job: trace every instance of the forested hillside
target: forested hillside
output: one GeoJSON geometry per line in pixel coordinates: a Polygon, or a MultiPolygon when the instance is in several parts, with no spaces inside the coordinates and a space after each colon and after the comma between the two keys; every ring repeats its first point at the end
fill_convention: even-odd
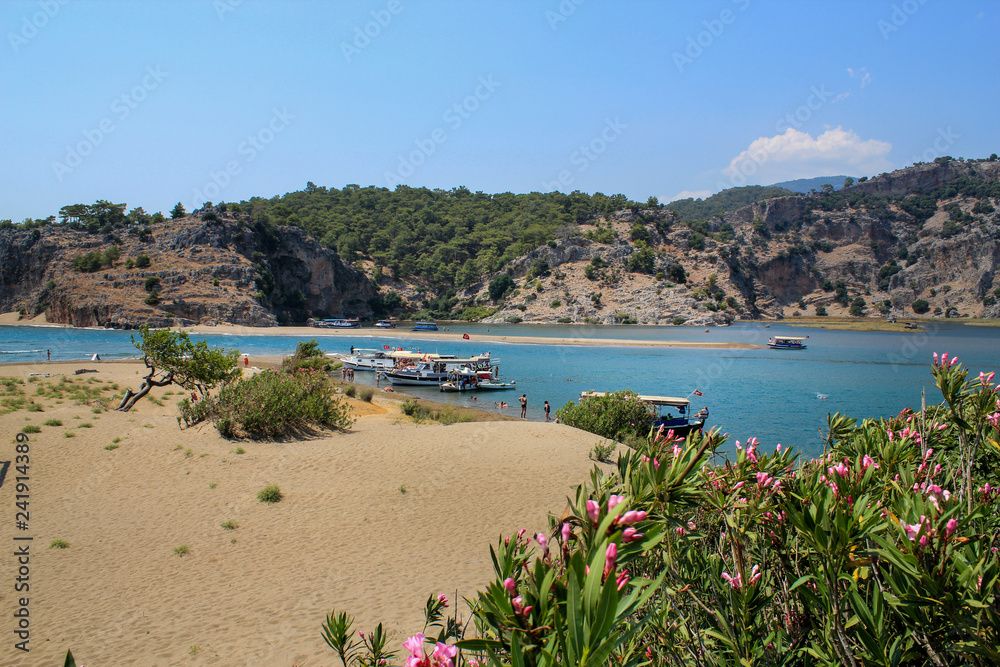
{"type": "Polygon", "coordinates": [[[736,209],[759,202],[765,199],[794,194],[789,190],[774,186],[766,186],[753,185],[749,186],[729,188],[703,199],[697,199],[690,198],[677,200],[666,205],[667,208],[676,212],[682,222],[694,222],[705,221],[711,218],[736,209]]]}
{"type": "Polygon", "coordinates": [[[248,213],[254,223],[299,226],[350,263],[365,256],[373,260],[376,283],[384,273],[395,279],[419,278],[436,287],[465,287],[496,271],[515,258],[568,233],[572,227],[597,215],[606,215],[615,210],[638,206],[623,195],[572,193],[487,194],[462,187],[445,190],[400,186],[395,189],[349,185],[342,189],[318,187],[310,182],[304,190],[269,199],[256,198],[227,206],[231,210],[248,213]]]}

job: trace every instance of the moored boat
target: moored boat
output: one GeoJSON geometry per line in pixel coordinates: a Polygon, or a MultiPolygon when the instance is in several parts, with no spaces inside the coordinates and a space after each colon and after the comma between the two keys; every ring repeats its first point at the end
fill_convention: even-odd
{"type": "Polygon", "coordinates": [[[490,379],[488,380],[479,380],[478,388],[482,390],[503,390],[516,389],[516,381],[512,380],[508,381],[501,381],[497,379],[490,379]]]}
{"type": "Polygon", "coordinates": [[[396,328],[396,324],[390,320],[386,319],[387,320],[382,320],[373,325],[377,328],[396,328]]]}
{"type": "Polygon", "coordinates": [[[359,318],[332,318],[334,319],[315,320],[311,320],[308,322],[309,326],[321,328],[360,328],[360,322],[359,318]]]}
{"type": "Polygon", "coordinates": [[[352,348],[351,354],[347,355],[342,355],[341,359],[344,365],[355,370],[367,370],[371,371],[382,370],[389,370],[395,367],[396,363],[396,359],[389,355],[393,354],[383,350],[356,348],[352,348]]]}
{"type": "Polygon", "coordinates": [[[421,322],[419,321],[414,323],[413,327],[410,329],[413,331],[437,331],[438,329],[436,322],[421,322]]]}
{"type": "Polygon", "coordinates": [[[450,373],[461,370],[468,370],[472,372],[492,372],[495,365],[491,361],[489,354],[463,359],[426,355],[419,361],[415,363],[409,359],[401,359],[395,368],[384,373],[393,385],[422,386],[438,386],[442,383],[447,381],[450,373]]]}
{"type": "Polygon", "coordinates": [[[804,342],[807,338],[785,336],[777,337],[769,338],[768,347],[772,349],[801,350],[806,349],[806,345],[804,342]]]}

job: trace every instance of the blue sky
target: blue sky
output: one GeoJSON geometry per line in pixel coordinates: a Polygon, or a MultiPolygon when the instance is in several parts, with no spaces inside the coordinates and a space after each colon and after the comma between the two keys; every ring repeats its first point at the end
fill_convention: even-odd
{"type": "Polygon", "coordinates": [[[726,187],[832,174],[871,175],[942,155],[985,157],[1000,150],[1000,48],[1000,3],[956,0],[820,1],[715,0],[703,2],[564,0],[323,2],[251,0],[104,2],[96,0],[5,1],[0,4],[2,199],[0,218],[46,217],[64,205],[105,199],[164,213],[180,200],[189,210],[203,203],[272,196],[316,185],[466,187],[487,192],[572,191],[623,193],[633,199],[703,196],[726,187]]]}

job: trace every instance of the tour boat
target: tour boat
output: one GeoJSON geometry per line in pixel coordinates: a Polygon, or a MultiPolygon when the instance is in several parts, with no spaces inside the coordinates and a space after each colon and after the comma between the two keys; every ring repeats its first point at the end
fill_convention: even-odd
{"type": "Polygon", "coordinates": [[[437,387],[443,382],[447,382],[449,374],[455,371],[466,369],[474,372],[483,371],[492,373],[493,364],[491,364],[490,355],[486,354],[471,358],[463,359],[426,355],[418,362],[414,364],[410,361],[400,361],[397,368],[385,372],[386,376],[393,385],[422,386],[432,386],[437,387]]]}
{"type": "Polygon", "coordinates": [[[476,390],[478,388],[480,379],[477,371],[469,369],[456,369],[448,373],[446,380],[439,384],[440,391],[445,392],[455,392],[476,390]]]}
{"type": "Polygon", "coordinates": [[[396,328],[396,324],[390,320],[382,320],[373,325],[378,328],[396,328]]]}
{"type": "Polygon", "coordinates": [[[393,354],[382,350],[357,348],[353,348],[351,354],[341,356],[341,360],[346,367],[356,370],[366,370],[370,371],[389,370],[394,368],[396,364],[396,359],[389,355],[393,354]]]}
{"type": "Polygon", "coordinates": [[[413,326],[411,330],[414,331],[437,331],[438,329],[436,322],[423,322],[417,321],[413,326]]]}
{"type": "Polygon", "coordinates": [[[807,338],[799,337],[794,337],[784,336],[782,337],[777,337],[769,338],[768,347],[772,349],[801,350],[807,347],[804,342],[807,338]]]}
{"type": "MultiPolygon", "coordinates": [[[[691,415],[691,408],[689,399],[676,397],[639,395],[638,399],[649,406],[651,415],[650,424],[653,429],[658,429],[662,426],[665,433],[671,430],[679,437],[683,437],[693,431],[702,429],[708,416],[707,407],[691,415]],[[677,416],[673,415],[673,410],[677,410],[677,416]]],[[[604,396],[607,392],[586,391],[581,393],[580,398],[581,402],[588,398],[598,396],[604,396]]]]}
{"type": "Polygon", "coordinates": [[[360,323],[359,318],[338,318],[334,319],[312,320],[308,323],[311,326],[322,328],[360,328],[360,323]]]}

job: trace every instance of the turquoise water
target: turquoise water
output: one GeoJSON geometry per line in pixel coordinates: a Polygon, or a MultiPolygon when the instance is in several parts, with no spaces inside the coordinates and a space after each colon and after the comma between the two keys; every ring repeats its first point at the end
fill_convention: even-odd
{"type": "MultiPolygon", "coordinates": [[[[518,390],[478,394],[475,403],[469,393],[442,393],[430,388],[405,388],[408,392],[438,401],[495,410],[494,401],[504,400],[516,406],[521,393],[528,394],[528,418],[543,419],[542,404],[547,399],[555,410],[578,397],[581,390],[634,389],[637,393],[686,396],[698,388],[704,397],[691,396],[695,407],[709,406],[709,425],[722,427],[735,441],[755,436],[767,445],[782,443],[811,456],[821,450],[819,433],[828,413],[841,412],[856,417],[892,416],[906,407],[919,407],[923,389],[930,404],[941,400],[930,378],[931,352],[956,354],[972,372],[1000,370],[1000,330],[956,324],[930,326],[926,331],[900,333],[839,331],[790,327],[783,324],[742,323],[723,328],[647,327],[551,326],[461,324],[449,325],[451,333],[468,332],[472,340],[459,342],[406,339],[405,329],[392,339],[371,338],[364,328],[355,336],[316,336],[325,352],[346,352],[350,346],[379,347],[384,344],[429,352],[466,354],[489,351],[501,363],[501,378],[517,380],[518,390]],[[517,336],[740,342],[764,344],[770,335],[809,335],[807,351],[671,348],[554,346],[517,343],[517,336]],[[488,332],[509,338],[496,344],[477,341],[477,334],[488,332]]],[[[129,332],[48,327],[0,326],[0,363],[42,361],[49,349],[53,360],[88,360],[96,352],[105,360],[135,356],[129,332]]],[[[256,335],[203,335],[210,345],[237,349],[252,356],[291,354],[300,338],[276,332],[256,335]]],[[[357,373],[357,382],[374,384],[373,374],[357,373]]],[[[505,411],[517,415],[515,406],[505,411]]]]}

